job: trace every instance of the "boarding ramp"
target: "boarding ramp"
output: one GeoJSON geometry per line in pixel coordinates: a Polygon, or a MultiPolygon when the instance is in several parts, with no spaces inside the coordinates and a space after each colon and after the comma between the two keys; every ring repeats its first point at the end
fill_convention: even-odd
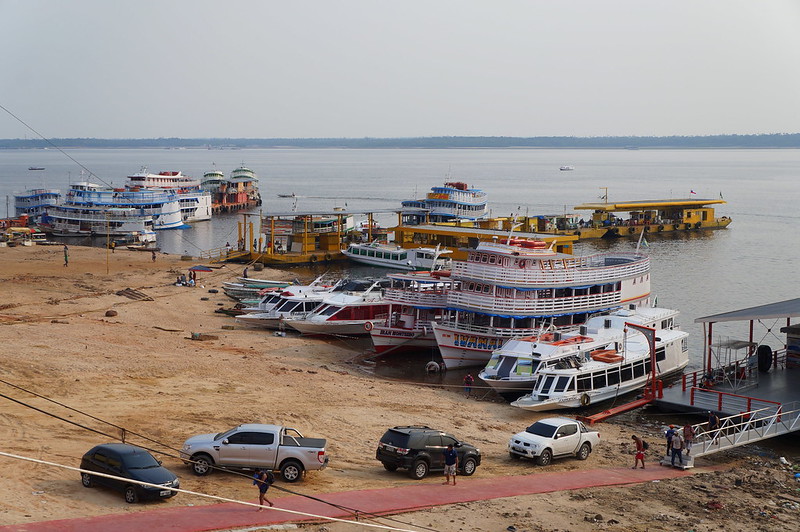
{"type": "MultiPolygon", "coordinates": [[[[800,430],[800,402],[795,401],[790,403],[782,404],[777,403],[764,407],[721,418],[718,428],[711,426],[709,422],[693,425],[696,434],[691,449],[690,456],[683,456],[683,469],[693,467],[695,458],[705,456],[800,430]]],[[[671,465],[671,457],[664,457],[661,461],[661,465],[671,465]]]]}
{"type": "Polygon", "coordinates": [[[226,246],[226,247],[215,248],[213,249],[201,251],[199,257],[208,261],[215,263],[219,263],[229,261],[241,261],[241,259],[249,259],[250,252],[245,250],[235,250],[226,246]]]}

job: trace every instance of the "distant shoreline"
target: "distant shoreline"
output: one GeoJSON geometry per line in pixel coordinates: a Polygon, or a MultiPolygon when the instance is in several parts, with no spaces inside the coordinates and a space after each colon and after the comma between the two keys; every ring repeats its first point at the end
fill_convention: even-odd
{"type": "Polygon", "coordinates": [[[199,138],[117,139],[69,138],[44,140],[38,139],[0,139],[0,149],[30,149],[59,148],[66,149],[87,148],[207,149],[211,150],[319,148],[336,149],[575,149],[625,149],[630,150],[651,149],[800,149],[800,133],[781,134],[643,137],[631,136],[604,137],[451,137],[377,138],[301,138],[297,139],[277,138],[257,139],[235,138],[199,138]]]}

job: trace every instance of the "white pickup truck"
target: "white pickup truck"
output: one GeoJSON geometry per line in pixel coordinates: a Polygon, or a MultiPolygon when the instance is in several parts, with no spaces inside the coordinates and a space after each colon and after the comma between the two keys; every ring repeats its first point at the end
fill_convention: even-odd
{"type": "Polygon", "coordinates": [[[523,457],[535,459],[538,465],[545,466],[550,464],[554,458],[571,455],[581,460],[587,459],[592,450],[600,441],[600,435],[598,431],[589,429],[581,422],[573,419],[561,417],[541,419],[529,427],[525,431],[515,434],[508,443],[509,454],[514,459],[523,457]]]}
{"type": "Polygon", "coordinates": [[[181,459],[198,475],[205,475],[211,472],[215,467],[248,470],[262,469],[279,470],[283,479],[289,482],[294,482],[300,479],[306,470],[323,470],[328,464],[325,439],[305,438],[296,429],[266,424],[242,424],[226,432],[215,434],[203,434],[187,439],[180,452],[181,459]]]}

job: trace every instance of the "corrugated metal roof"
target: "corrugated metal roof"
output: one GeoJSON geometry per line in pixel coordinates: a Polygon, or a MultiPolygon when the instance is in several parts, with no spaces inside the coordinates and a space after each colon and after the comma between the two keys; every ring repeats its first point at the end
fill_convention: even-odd
{"type": "Polygon", "coordinates": [[[699,323],[737,321],[746,321],[762,319],[770,319],[796,317],[800,316],[800,298],[789,300],[718,314],[695,319],[695,323],[699,323]]]}

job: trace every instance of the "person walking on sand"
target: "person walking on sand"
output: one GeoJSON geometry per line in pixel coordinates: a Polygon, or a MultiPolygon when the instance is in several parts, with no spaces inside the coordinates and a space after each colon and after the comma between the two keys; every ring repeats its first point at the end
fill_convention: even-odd
{"type": "Polygon", "coordinates": [[[682,452],[683,448],[683,440],[681,435],[681,431],[676,431],[672,437],[671,452],[672,450],[671,459],[671,464],[674,468],[676,456],[677,457],[681,466],[683,466],[682,452]]]}
{"type": "Polygon", "coordinates": [[[694,428],[688,421],[682,430],[683,434],[684,449],[686,450],[686,455],[689,457],[693,442],[696,432],[694,428]]]}
{"type": "Polygon", "coordinates": [[[677,432],[674,425],[670,424],[668,429],[665,431],[666,445],[666,455],[669,456],[671,452],[672,448],[672,443],[674,435],[677,432]]]}
{"type": "Polygon", "coordinates": [[[64,267],[68,267],[69,254],[69,250],[67,245],[64,245],[63,251],[64,255],[64,267]]]}
{"type": "Polygon", "coordinates": [[[258,511],[262,511],[265,501],[271,508],[275,505],[267,499],[266,495],[269,488],[275,480],[274,475],[271,470],[257,469],[254,477],[253,484],[257,486],[259,490],[259,507],[258,511]]]}
{"type": "Polygon", "coordinates": [[[645,467],[644,461],[645,451],[645,444],[643,440],[639,437],[635,435],[632,435],[632,439],[634,440],[636,448],[635,453],[635,461],[634,465],[631,469],[636,469],[640,461],[641,463],[641,468],[644,469],[645,467]]]}
{"type": "Polygon", "coordinates": [[[464,390],[466,396],[469,397],[471,393],[471,389],[474,382],[474,378],[472,377],[471,373],[467,373],[463,380],[464,390]]]}
{"type": "Polygon", "coordinates": [[[444,471],[446,479],[445,485],[449,484],[451,475],[452,477],[453,485],[456,485],[456,474],[458,463],[458,455],[452,444],[449,444],[443,453],[445,466],[444,471]]]}
{"type": "Polygon", "coordinates": [[[152,250],[151,252],[151,256],[152,262],[156,262],[156,254],[155,250],[152,250]]]}

